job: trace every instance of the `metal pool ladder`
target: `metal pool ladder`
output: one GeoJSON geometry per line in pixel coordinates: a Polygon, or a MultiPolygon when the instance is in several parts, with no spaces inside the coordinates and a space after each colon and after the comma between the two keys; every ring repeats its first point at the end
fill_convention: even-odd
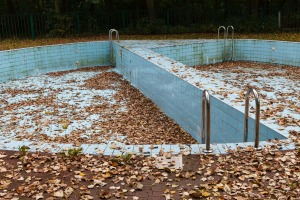
{"type": "Polygon", "coordinates": [[[261,150],[261,148],[259,146],[259,135],[260,117],[260,101],[259,96],[256,90],[252,88],[248,88],[246,95],[245,106],[245,111],[244,134],[244,142],[247,142],[248,138],[248,128],[249,102],[249,97],[252,92],[253,96],[254,94],[256,107],[255,120],[255,139],[254,148],[257,150],[261,150]]]}
{"type": "Polygon", "coordinates": [[[226,43],[228,36],[229,31],[230,29],[232,30],[231,39],[231,55],[230,60],[233,60],[234,58],[234,27],[232,26],[228,26],[226,30],[225,26],[220,26],[218,29],[218,41],[220,37],[220,30],[223,29],[224,31],[224,46],[223,57],[223,61],[227,60],[226,59],[226,43]]]}
{"type": "Polygon", "coordinates": [[[206,147],[207,148],[202,151],[205,153],[212,153],[213,151],[210,147],[210,101],[209,94],[207,90],[204,90],[202,94],[202,124],[201,137],[201,141],[203,145],[205,140],[206,147]],[[206,129],[206,134],[205,132],[206,129]]]}
{"type": "Polygon", "coordinates": [[[113,63],[113,52],[112,37],[113,33],[115,33],[116,37],[116,39],[119,43],[119,34],[117,30],[115,29],[110,29],[109,32],[110,49],[110,60],[113,65],[115,65],[115,63],[113,63]]]}

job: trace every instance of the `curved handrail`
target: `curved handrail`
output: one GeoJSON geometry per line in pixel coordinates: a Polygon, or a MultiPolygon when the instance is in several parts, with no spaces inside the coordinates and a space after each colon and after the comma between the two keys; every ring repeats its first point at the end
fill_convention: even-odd
{"type": "Polygon", "coordinates": [[[227,38],[228,36],[229,31],[230,27],[232,30],[232,34],[231,37],[232,35],[231,39],[233,40],[234,36],[234,27],[232,26],[228,26],[226,30],[227,34],[227,38]]]}
{"type": "Polygon", "coordinates": [[[218,29],[218,40],[219,38],[220,29],[224,29],[224,40],[226,37],[226,28],[224,26],[220,26],[218,29]]]}
{"type": "Polygon", "coordinates": [[[119,43],[119,34],[117,30],[115,29],[110,29],[109,32],[109,40],[112,41],[112,36],[115,31],[116,38],[119,43]]]}
{"type": "Polygon", "coordinates": [[[228,26],[227,29],[226,38],[228,38],[229,31],[230,27],[232,31],[231,38],[231,45],[232,51],[231,60],[235,59],[234,58],[234,27],[232,26],[228,26]]]}
{"type": "Polygon", "coordinates": [[[110,60],[112,65],[116,65],[115,64],[113,61],[113,50],[112,37],[113,33],[115,33],[116,39],[119,43],[119,34],[117,30],[115,29],[110,29],[109,32],[110,49],[110,60]]]}
{"type": "Polygon", "coordinates": [[[218,39],[219,41],[220,29],[224,29],[224,38],[223,53],[223,62],[225,60],[226,50],[226,28],[224,26],[220,26],[218,29],[218,39]]]}
{"type": "Polygon", "coordinates": [[[260,148],[259,147],[259,135],[260,117],[260,101],[259,96],[256,90],[252,88],[248,88],[248,90],[246,94],[245,107],[245,111],[244,134],[244,142],[247,142],[248,138],[248,130],[249,106],[249,96],[252,92],[253,96],[254,94],[256,107],[255,122],[255,140],[254,147],[258,150],[262,149],[260,148]]]}
{"type": "Polygon", "coordinates": [[[203,144],[205,140],[206,145],[206,149],[203,150],[204,153],[212,153],[213,151],[210,147],[210,101],[209,94],[207,90],[204,90],[202,94],[202,122],[201,139],[203,141],[201,141],[203,144]],[[206,130],[206,135],[205,132],[205,128],[206,130]]]}

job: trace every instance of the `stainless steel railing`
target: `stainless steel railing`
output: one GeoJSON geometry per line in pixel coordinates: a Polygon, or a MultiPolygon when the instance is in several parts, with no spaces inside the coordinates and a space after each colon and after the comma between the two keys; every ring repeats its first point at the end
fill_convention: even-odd
{"type": "Polygon", "coordinates": [[[119,43],[119,34],[117,30],[115,29],[110,29],[109,32],[110,49],[110,60],[112,65],[116,65],[115,64],[113,61],[113,49],[112,38],[114,32],[116,36],[116,39],[119,43]]]}
{"type": "Polygon", "coordinates": [[[226,28],[224,26],[220,26],[218,29],[218,38],[219,40],[220,30],[220,29],[224,29],[224,40],[226,37],[226,28]]]}
{"type": "Polygon", "coordinates": [[[249,109],[249,97],[251,93],[254,95],[256,107],[255,120],[255,139],[254,148],[258,150],[262,149],[260,148],[259,147],[259,142],[260,118],[260,101],[259,96],[256,90],[252,88],[248,88],[246,95],[245,104],[245,111],[244,134],[244,142],[247,142],[248,138],[248,127],[249,109]]]}
{"type": "Polygon", "coordinates": [[[224,43],[223,46],[224,44],[223,49],[223,60],[225,60],[226,50],[226,28],[224,26],[220,26],[218,29],[218,41],[220,37],[220,30],[223,29],[224,29],[224,43]]]}
{"type": "Polygon", "coordinates": [[[228,26],[226,30],[226,40],[228,38],[229,30],[230,28],[232,30],[231,39],[231,56],[230,60],[233,60],[234,58],[234,27],[232,26],[228,26]]]}
{"type": "Polygon", "coordinates": [[[119,43],[119,34],[117,30],[115,29],[110,29],[109,32],[109,40],[112,41],[112,36],[115,31],[116,39],[119,43]]]}
{"type": "Polygon", "coordinates": [[[202,94],[202,125],[201,136],[201,140],[202,144],[206,143],[206,148],[202,151],[205,153],[212,153],[213,151],[210,147],[210,101],[209,94],[207,90],[204,90],[202,94]]]}

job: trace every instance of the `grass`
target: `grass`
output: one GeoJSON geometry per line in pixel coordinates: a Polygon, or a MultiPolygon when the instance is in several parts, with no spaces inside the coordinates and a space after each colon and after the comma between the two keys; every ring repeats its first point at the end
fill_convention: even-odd
{"type": "MultiPolygon", "coordinates": [[[[13,49],[30,47],[48,45],[79,42],[95,41],[99,41],[108,40],[108,33],[107,35],[91,36],[79,37],[57,38],[38,38],[34,41],[30,39],[21,39],[15,38],[2,40],[0,43],[0,50],[6,50],[13,49]]],[[[183,34],[161,35],[122,35],[119,37],[123,40],[155,40],[178,39],[217,39],[217,33],[190,33],[188,34],[183,34]]],[[[235,38],[240,39],[261,39],[272,40],[291,41],[300,42],[300,33],[271,33],[249,34],[243,34],[235,33],[235,38]]]]}

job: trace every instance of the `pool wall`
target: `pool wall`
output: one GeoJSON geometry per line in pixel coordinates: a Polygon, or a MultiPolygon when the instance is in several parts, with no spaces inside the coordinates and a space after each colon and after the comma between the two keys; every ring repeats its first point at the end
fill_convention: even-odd
{"type": "Polygon", "coordinates": [[[85,67],[94,66],[106,66],[110,65],[109,56],[109,42],[84,42],[80,43],[74,43],[59,45],[53,45],[37,47],[17,49],[15,50],[0,51],[0,68],[1,72],[0,79],[1,82],[5,81],[43,73],[58,71],[68,70],[85,67]]]}
{"type": "Polygon", "coordinates": [[[209,64],[223,61],[223,59],[224,45],[223,40],[207,40],[202,43],[185,44],[181,45],[162,47],[151,48],[154,52],[158,53],[189,66],[193,66],[201,64],[209,64]]]}
{"type": "MultiPolygon", "coordinates": [[[[298,42],[275,41],[269,40],[234,40],[234,60],[239,61],[248,61],[270,63],[296,66],[300,66],[300,43],[298,42]]],[[[173,46],[163,47],[150,48],[154,51],[165,56],[173,59],[186,65],[191,66],[207,64],[211,64],[223,61],[224,44],[224,40],[207,40],[203,43],[187,44],[173,46]]],[[[226,43],[226,53],[225,57],[227,60],[230,55],[231,51],[231,42],[229,39],[226,43]]]]}
{"type": "MultiPolygon", "coordinates": [[[[184,67],[183,64],[172,59],[161,55],[149,49],[139,48],[132,48],[130,49],[116,45],[114,45],[115,54],[119,53],[121,56],[117,57],[116,66],[120,73],[126,78],[146,96],[154,102],[170,117],[174,120],[197,140],[201,142],[199,133],[201,129],[201,100],[202,90],[168,71],[174,67],[184,67]]],[[[216,98],[211,95],[211,138],[213,143],[239,142],[243,142],[244,120],[244,114],[216,98]]],[[[269,138],[277,138],[281,139],[285,138],[265,125],[261,124],[261,140],[265,140],[269,138]]],[[[249,136],[248,141],[254,141],[254,119],[249,119],[249,136]]],[[[158,51],[163,52],[162,47],[158,51]]],[[[194,50],[193,46],[189,46],[194,50]]],[[[208,55],[202,54],[204,57],[208,55]]],[[[169,46],[167,49],[170,50],[169,46]]]]}
{"type": "Polygon", "coordinates": [[[267,40],[235,40],[235,60],[251,61],[260,62],[279,64],[285,65],[300,66],[300,43],[298,42],[275,41],[267,40]]]}

